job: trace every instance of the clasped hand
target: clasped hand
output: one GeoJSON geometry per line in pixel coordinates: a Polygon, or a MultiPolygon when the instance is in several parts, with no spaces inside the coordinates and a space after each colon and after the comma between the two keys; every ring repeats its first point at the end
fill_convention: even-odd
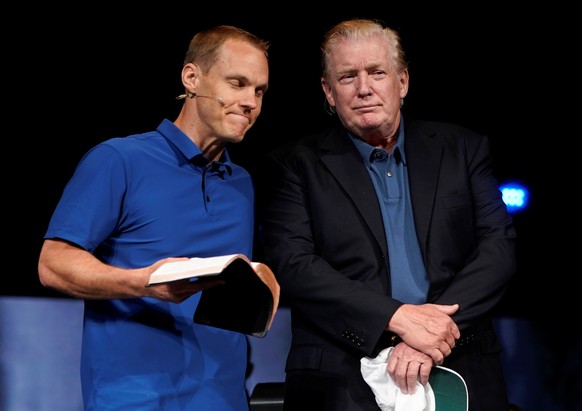
{"type": "Polygon", "coordinates": [[[428,382],[428,378],[433,365],[441,365],[446,357],[450,354],[455,344],[456,339],[460,338],[460,330],[451,317],[459,308],[458,304],[452,305],[444,305],[430,304],[416,305],[404,304],[394,314],[389,324],[389,330],[398,334],[403,341],[396,345],[388,361],[387,368],[388,373],[403,393],[414,393],[417,379],[424,385],[428,382]]]}

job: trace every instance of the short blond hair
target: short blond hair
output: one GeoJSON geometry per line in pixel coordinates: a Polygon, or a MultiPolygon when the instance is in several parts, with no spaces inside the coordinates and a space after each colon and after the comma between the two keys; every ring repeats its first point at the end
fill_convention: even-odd
{"type": "Polygon", "coordinates": [[[386,27],[379,20],[361,19],[357,18],[343,21],[329,29],[324,36],[321,47],[322,57],[322,74],[325,79],[329,80],[329,59],[332,52],[343,40],[348,39],[356,40],[361,39],[381,38],[386,40],[387,46],[391,49],[392,62],[397,72],[401,73],[408,68],[408,64],[401,42],[400,36],[396,30],[386,27]]]}
{"type": "Polygon", "coordinates": [[[244,41],[262,51],[268,59],[268,51],[270,43],[243,29],[234,26],[226,25],[220,25],[200,32],[196,33],[190,42],[184,61],[184,65],[191,63],[199,65],[203,72],[207,73],[208,71],[217,60],[219,55],[219,51],[224,42],[231,39],[244,41]]]}

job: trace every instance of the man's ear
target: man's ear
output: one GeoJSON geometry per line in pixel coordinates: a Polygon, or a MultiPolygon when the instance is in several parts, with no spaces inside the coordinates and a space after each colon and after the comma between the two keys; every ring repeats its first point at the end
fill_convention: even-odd
{"type": "Polygon", "coordinates": [[[191,63],[186,63],[183,68],[181,75],[182,83],[185,89],[188,96],[195,94],[198,84],[200,70],[197,64],[191,63]]]}
{"type": "Polygon", "coordinates": [[[320,79],[321,85],[323,90],[328,103],[330,107],[332,110],[335,106],[335,102],[333,96],[331,92],[331,89],[324,77],[321,77],[321,81],[320,79]]]}
{"type": "Polygon", "coordinates": [[[408,92],[409,86],[409,74],[407,69],[405,69],[399,74],[400,88],[400,98],[403,99],[405,98],[408,92]]]}

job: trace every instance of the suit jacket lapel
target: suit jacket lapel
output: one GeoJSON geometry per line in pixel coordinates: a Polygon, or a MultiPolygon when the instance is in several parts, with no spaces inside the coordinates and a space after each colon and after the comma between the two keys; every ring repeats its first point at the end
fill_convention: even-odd
{"type": "Polygon", "coordinates": [[[357,150],[342,127],[338,127],[322,140],[321,148],[323,152],[321,159],[343,188],[347,194],[352,200],[373,234],[386,257],[387,255],[387,248],[383,222],[375,191],[367,171],[357,150]],[[359,164],[362,166],[353,166],[359,164]]]}
{"type": "Polygon", "coordinates": [[[407,121],[405,116],[405,150],[408,166],[408,175],[411,192],[411,198],[417,234],[424,252],[427,239],[430,222],[434,205],[443,153],[442,143],[436,137],[433,131],[418,127],[415,121],[407,121]]]}

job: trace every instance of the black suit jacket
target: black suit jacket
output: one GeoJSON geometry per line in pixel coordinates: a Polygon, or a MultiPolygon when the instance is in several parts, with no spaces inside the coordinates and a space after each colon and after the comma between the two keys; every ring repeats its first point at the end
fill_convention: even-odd
{"type": "MultiPolygon", "coordinates": [[[[379,206],[372,183],[357,150],[344,129],[340,125],[324,133],[307,137],[272,153],[263,174],[269,177],[268,184],[258,187],[265,197],[260,215],[263,227],[265,260],[271,266],[281,285],[282,301],[290,307],[292,319],[292,343],[286,367],[289,389],[326,391],[328,409],[376,409],[373,395],[361,377],[358,361],[364,356],[374,356],[384,345],[382,337],[390,318],[402,303],[390,298],[390,289],[387,245],[379,206]],[[328,406],[332,396],[337,399],[336,406],[328,406]]],[[[454,319],[463,331],[471,328],[479,332],[480,340],[473,348],[482,347],[485,354],[495,354],[495,365],[484,357],[482,364],[459,359],[453,362],[472,386],[472,376],[483,372],[479,367],[487,367],[497,377],[497,354],[500,348],[489,320],[515,272],[515,231],[493,174],[487,137],[453,124],[419,121],[405,116],[405,150],[415,225],[430,283],[427,302],[443,304],[459,303],[460,308],[454,319]]],[[[459,349],[455,356],[463,358],[459,349]]]]}

